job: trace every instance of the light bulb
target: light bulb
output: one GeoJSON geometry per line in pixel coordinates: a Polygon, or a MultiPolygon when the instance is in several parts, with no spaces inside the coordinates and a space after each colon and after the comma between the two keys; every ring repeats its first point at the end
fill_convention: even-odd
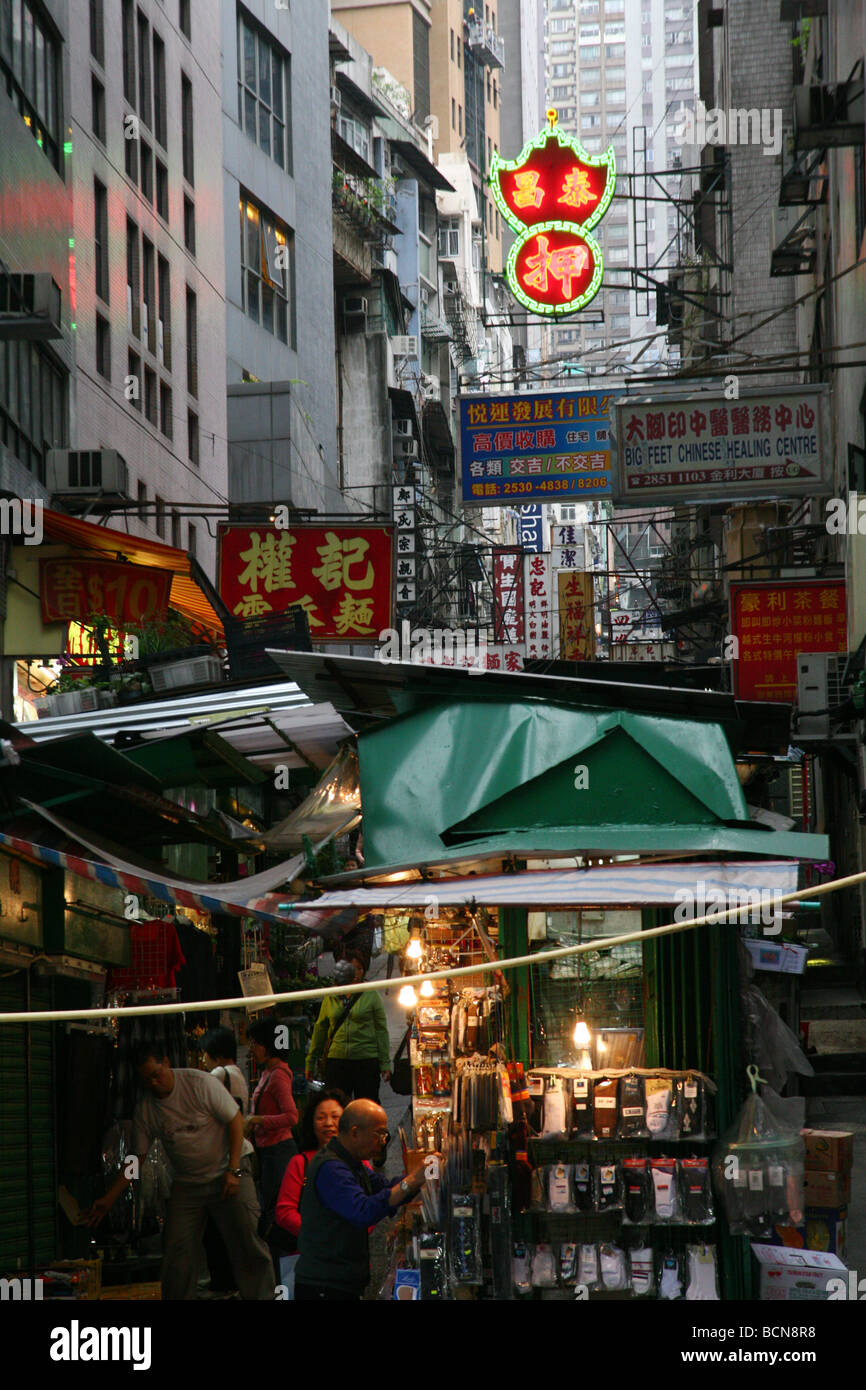
{"type": "Polygon", "coordinates": [[[420,938],[416,936],[412,936],[406,948],[406,956],[410,959],[420,959],[423,952],[422,944],[420,938]]]}
{"type": "Polygon", "coordinates": [[[427,998],[434,996],[434,988],[432,982],[425,978],[420,987],[420,996],[427,998]]]}
{"type": "Polygon", "coordinates": [[[412,1008],[416,1006],[418,999],[415,989],[410,985],[406,985],[401,988],[398,997],[398,1003],[405,1008],[412,1008]]]}
{"type": "Polygon", "coordinates": [[[581,1020],[576,1023],[573,1035],[573,1039],[576,1046],[584,1048],[589,1046],[591,1042],[591,1035],[587,1024],[581,1020]]]}

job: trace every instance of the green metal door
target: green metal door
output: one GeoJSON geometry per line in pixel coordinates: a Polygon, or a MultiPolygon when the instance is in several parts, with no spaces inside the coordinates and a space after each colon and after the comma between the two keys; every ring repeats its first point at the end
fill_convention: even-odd
{"type": "MultiPolygon", "coordinates": [[[[0,1275],[52,1261],[57,1255],[57,1186],[55,1148],[55,1076],[52,1025],[0,1025],[0,1242],[0,1275]]],[[[21,971],[0,982],[0,1011],[44,1010],[53,1007],[51,984],[31,978],[29,1001],[26,972],[21,971]]]]}

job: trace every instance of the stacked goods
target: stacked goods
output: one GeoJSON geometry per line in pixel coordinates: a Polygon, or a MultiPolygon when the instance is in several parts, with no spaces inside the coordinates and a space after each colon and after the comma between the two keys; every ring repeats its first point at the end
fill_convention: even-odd
{"type": "Polygon", "coordinates": [[[804,1198],[805,1202],[804,1223],[796,1227],[780,1227],[777,1231],[784,1244],[837,1255],[844,1260],[846,1253],[847,1205],[850,1197],[853,1160],[853,1133],[845,1131],[827,1131],[806,1128],[802,1133],[805,1144],[804,1198]]]}

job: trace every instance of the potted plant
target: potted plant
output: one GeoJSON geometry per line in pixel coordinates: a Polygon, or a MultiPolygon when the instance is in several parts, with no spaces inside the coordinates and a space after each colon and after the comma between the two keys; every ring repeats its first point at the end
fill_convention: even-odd
{"type": "Polygon", "coordinates": [[[59,716],[90,712],[111,707],[116,703],[116,694],[111,688],[110,681],[102,668],[70,668],[62,672],[48,699],[49,711],[52,716],[59,716]]]}
{"type": "Polygon", "coordinates": [[[191,622],[178,612],[172,610],[162,621],[143,624],[127,634],[134,642],[132,649],[136,655],[138,666],[146,671],[155,692],[191,685],[218,683],[222,675],[222,657],[218,649],[209,641],[203,641],[191,622]]]}

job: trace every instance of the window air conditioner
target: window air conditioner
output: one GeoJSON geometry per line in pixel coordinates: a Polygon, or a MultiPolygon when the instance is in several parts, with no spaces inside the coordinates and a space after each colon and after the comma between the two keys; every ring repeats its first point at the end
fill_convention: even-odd
{"type": "Polygon", "coordinates": [[[47,452],[47,487],[52,494],[66,496],[110,496],[129,499],[128,471],[125,459],[115,450],[62,450],[54,449],[47,452]]]}
{"type": "Polygon", "coordinates": [[[401,460],[417,459],[418,455],[418,442],[413,438],[399,438],[394,440],[394,455],[396,459],[401,460]]]}
{"type": "Polygon", "coordinates": [[[368,310],[368,300],[364,297],[358,296],[346,297],[343,303],[343,312],[345,317],[366,317],[368,310]]]}
{"type": "Polygon", "coordinates": [[[392,424],[394,435],[400,437],[412,437],[413,433],[413,422],[409,419],[395,419],[392,424]]]}
{"type": "Polygon", "coordinates": [[[61,291],[48,272],[35,274],[23,273],[0,274],[0,324],[3,330],[0,336],[11,338],[45,339],[61,337],[61,291]]]}

